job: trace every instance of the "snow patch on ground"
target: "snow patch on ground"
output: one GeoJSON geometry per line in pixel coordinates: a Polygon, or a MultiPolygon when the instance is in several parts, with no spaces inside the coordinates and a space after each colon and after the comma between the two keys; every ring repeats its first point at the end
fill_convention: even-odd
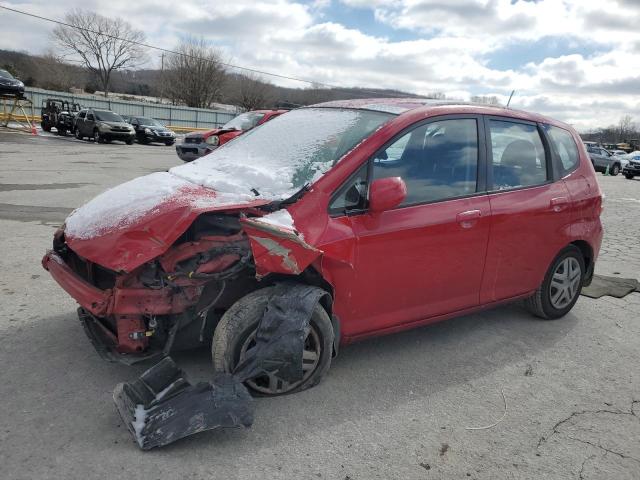
{"type": "Polygon", "coordinates": [[[141,448],[144,443],[144,437],[142,433],[145,426],[147,416],[147,412],[142,404],[137,404],[135,410],[135,416],[132,422],[137,442],[141,448]]]}

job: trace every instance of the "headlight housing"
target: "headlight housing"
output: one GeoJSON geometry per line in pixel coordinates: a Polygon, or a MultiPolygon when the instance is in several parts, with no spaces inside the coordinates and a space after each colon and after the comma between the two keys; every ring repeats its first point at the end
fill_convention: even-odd
{"type": "Polygon", "coordinates": [[[106,130],[110,130],[110,126],[104,123],[100,122],[96,124],[98,125],[97,126],[98,130],[102,131],[106,130]]]}
{"type": "Polygon", "coordinates": [[[205,141],[208,145],[214,146],[218,146],[219,144],[219,137],[216,135],[212,135],[208,137],[207,138],[205,141]]]}
{"type": "Polygon", "coordinates": [[[146,127],[145,126],[144,132],[147,134],[153,134],[153,132],[150,128],[146,127]]]}

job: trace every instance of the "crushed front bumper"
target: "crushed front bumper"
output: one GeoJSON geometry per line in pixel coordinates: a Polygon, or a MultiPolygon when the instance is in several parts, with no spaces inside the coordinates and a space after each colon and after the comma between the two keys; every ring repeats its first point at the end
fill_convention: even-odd
{"type": "Polygon", "coordinates": [[[47,251],[41,263],[63,289],[82,306],[78,311],[79,318],[87,335],[99,354],[107,360],[130,364],[168,354],[180,324],[177,320],[169,331],[165,344],[150,348],[153,331],[147,326],[146,319],[156,315],[178,315],[197,302],[199,294],[197,289],[185,287],[178,291],[169,288],[155,289],[113,287],[104,291],[92,285],[73,271],[60,255],[53,251],[47,251]]]}

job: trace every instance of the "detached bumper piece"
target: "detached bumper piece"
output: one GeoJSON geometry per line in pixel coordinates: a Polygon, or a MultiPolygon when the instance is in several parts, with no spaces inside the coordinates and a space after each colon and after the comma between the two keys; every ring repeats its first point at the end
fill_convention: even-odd
{"type": "Polygon", "coordinates": [[[193,386],[188,382],[184,373],[169,357],[165,358],[145,372],[135,382],[118,384],[114,391],[113,397],[120,415],[139,446],[143,450],[166,445],[184,437],[203,431],[219,428],[227,428],[250,427],[253,422],[253,401],[247,390],[237,378],[229,374],[220,374],[210,383],[199,383],[193,386]]]}

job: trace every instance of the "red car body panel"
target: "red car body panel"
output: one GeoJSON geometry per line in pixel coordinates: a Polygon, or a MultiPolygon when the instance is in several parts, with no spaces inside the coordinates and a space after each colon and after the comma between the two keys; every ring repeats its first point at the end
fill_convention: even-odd
{"type": "MultiPolygon", "coordinates": [[[[182,198],[166,202],[130,228],[114,231],[90,240],[67,239],[68,246],[79,255],[114,271],[132,272],[156,257],[167,271],[208,244],[173,245],[201,213],[215,211],[247,215],[240,222],[251,249],[257,277],[261,279],[271,274],[296,275],[312,267],[333,288],[333,312],[340,322],[341,343],[406,329],[528,296],[540,285],[553,258],[569,243],[584,242],[596,262],[603,234],[599,217],[602,206],[602,196],[588,156],[577,134],[569,126],[538,115],[488,106],[466,105],[421,105],[417,100],[413,108],[389,121],[342,158],[329,172],[317,180],[301,200],[286,207],[295,221],[295,231],[267,224],[248,217],[264,215],[262,200],[240,205],[200,208],[182,198]],[[581,164],[565,177],[542,185],[505,191],[481,193],[468,197],[393,209],[377,214],[331,216],[327,213],[333,193],[369,158],[399,132],[423,120],[450,115],[499,116],[556,126],[571,132],[578,147],[581,164]]],[[[139,286],[118,285],[114,291],[99,290],[80,278],[50,251],[42,263],[69,294],[94,315],[129,315],[153,313],[176,313],[196,303],[204,284],[182,278],[183,292],[144,289],[139,286]]],[[[229,255],[205,267],[210,272],[222,271],[237,260],[229,255]]],[[[327,103],[338,108],[366,108],[366,101],[327,103]]],[[[215,192],[197,186],[189,195],[215,196],[215,192]]],[[[120,347],[127,351],[138,351],[144,343],[130,343],[120,347]]],[[[383,101],[390,106],[408,104],[400,100],[383,101]]]]}

